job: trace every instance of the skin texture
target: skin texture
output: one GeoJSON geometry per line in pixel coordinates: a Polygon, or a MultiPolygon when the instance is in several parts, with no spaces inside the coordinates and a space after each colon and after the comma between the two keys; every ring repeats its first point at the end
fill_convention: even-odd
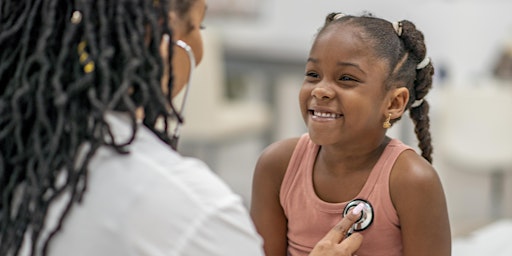
{"type": "MultiPolygon", "coordinates": [[[[392,119],[397,119],[403,114],[409,98],[409,91],[406,87],[386,89],[384,83],[390,69],[387,61],[377,58],[370,43],[361,36],[363,31],[361,27],[343,23],[327,27],[316,39],[311,49],[306,66],[304,83],[299,94],[300,109],[311,138],[315,143],[321,145],[313,170],[313,183],[317,196],[324,201],[334,203],[348,201],[358,194],[390,139],[382,125],[390,113],[392,119]],[[314,116],[313,111],[335,114],[335,118],[314,116]]],[[[446,203],[440,180],[434,168],[423,158],[414,152],[407,150],[400,155],[393,167],[390,179],[390,194],[401,223],[403,242],[403,256],[439,255],[450,255],[451,239],[446,203]]],[[[265,240],[264,248],[267,255],[286,255],[287,245],[287,221],[279,201],[279,193],[284,174],[298,138],[294,138],[277,142],[269,146],[262,154],[255,168],[251,206],[251,215],[259,232],[265,240]]]]}

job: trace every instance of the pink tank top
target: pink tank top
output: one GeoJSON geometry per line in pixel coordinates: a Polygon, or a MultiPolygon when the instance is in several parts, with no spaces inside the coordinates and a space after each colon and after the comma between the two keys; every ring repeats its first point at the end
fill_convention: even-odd
{"type": "MultiPolygon", "coordinates": [[[[312,180],[312,171],[317,154],[320,147],[311,141],[308,134],[304,134],[300,139],[293,153],[281,186],[280,197],[280,202],[287,218],[288,255],[297,256],[308,255],[314,246],[335,224],[341,220],[344,208],[349,202],[335,203],[329,203],[322,200],[315,193],[312,180]]],[[[389,179],[392,168],[397,158],[403,151],[412,148],[393,138],[386,147],[383,153],[372,170],[364,186],[356,198],[364,199],[372,204],[374,212],[374,221],[366,230],[360,231],[364,236],[364,240],[356,255],[361,256],[372,256],[376,255],[393,256],[402,255],[402,245],[399,219],[390,197],[389,188],[389,179]]]]}

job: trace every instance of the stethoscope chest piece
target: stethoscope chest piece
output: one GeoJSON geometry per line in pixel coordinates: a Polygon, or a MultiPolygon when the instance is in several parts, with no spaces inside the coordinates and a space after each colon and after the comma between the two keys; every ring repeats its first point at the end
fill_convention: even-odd
{"type": "Polygon", "coordinates": [[[352,226],[353,231],[361,231],[366,229],[372,224],[374,216],[373,208],[369,202],[365,200],[361,199],[355,199],[351,201],[345,206],[343,213],[343,216],[345,216],[355,207],[361,203],[363,204],[363,209],[362,209],[360,218],[354,223],[353,228],[352,226]]]}

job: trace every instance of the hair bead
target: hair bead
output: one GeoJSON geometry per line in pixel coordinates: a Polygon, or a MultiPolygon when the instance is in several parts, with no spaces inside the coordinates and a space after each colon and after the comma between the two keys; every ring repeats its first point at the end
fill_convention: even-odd
{"type": "Polygon", "coordinates": [[[393,27],[396,33],[399,37],[401,36],[403,31],[402,27],[402,23],[400,22],[392,22],[393,27]]]}
{"type": "Polygon", "coordinates": [[[417,70],[425,68],[430,62],[430,58],[429,57],[425,57],[418,65],[417,63],[416,69],[419,69],[417,70]]]}

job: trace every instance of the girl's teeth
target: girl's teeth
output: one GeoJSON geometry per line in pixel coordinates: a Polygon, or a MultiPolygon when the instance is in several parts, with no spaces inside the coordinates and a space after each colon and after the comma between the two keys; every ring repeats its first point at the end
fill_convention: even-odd
{"type": "Polygon", "coordinates": [[[314,114],[316,116],[328,118],[336,118],[337,115],[333,113],[326,113],[315,111],[314,114]]]}

